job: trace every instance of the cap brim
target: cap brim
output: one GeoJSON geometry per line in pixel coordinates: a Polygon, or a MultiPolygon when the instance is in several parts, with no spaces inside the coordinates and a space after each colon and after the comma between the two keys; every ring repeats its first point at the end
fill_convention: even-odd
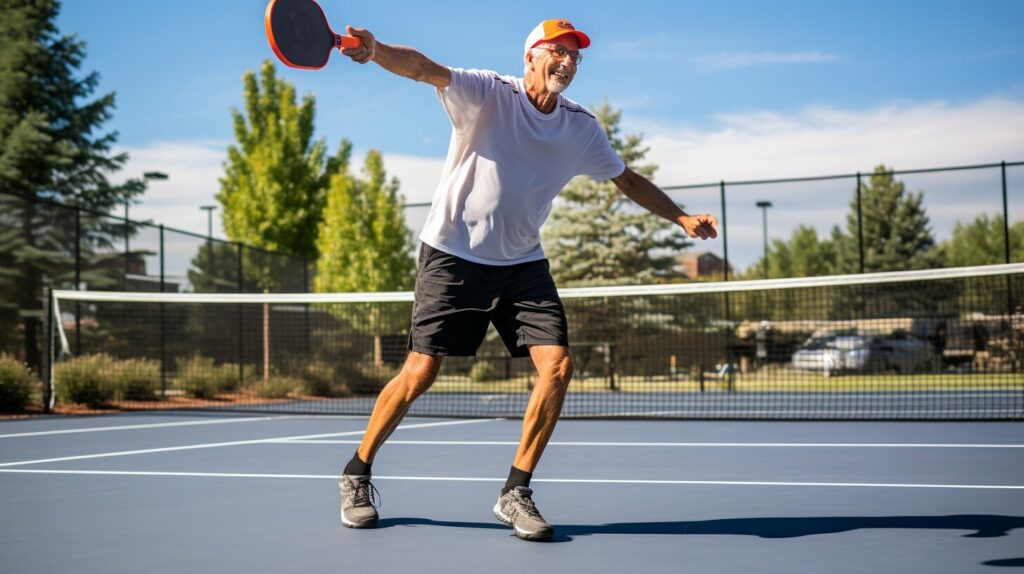
{"type": "Polygon", "coordinates": [[[589,47],[591,42],[589,36],[578,30],[567,30],[563,33],[561,33],[539,40],[534,46],[542,42],[551,40],[560,37],[568,35],[575,35],[579,43],[579,48],[582,49],[589,47]]]}

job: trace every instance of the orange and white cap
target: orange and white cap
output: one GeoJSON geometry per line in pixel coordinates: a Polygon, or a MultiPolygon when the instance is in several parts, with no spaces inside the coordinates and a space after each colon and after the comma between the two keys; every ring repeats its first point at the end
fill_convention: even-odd
{"type": "Polygon", "coordinates": [[[524,49],[524,53],[541,43],[562,36],[570,34],[576,36],[580,48],[587,48],[590,44],[590,39],[586,34],[576,29],[568,20],[562,19],[552,19],[543,21],[539,24],[531,31],[526,40],[524,49]]]}

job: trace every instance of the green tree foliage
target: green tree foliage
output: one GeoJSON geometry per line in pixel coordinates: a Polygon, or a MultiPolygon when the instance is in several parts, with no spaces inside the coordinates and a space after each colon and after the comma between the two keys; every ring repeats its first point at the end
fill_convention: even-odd
{"type": "MultiPolygon", "coordinates": [[[[868,183],[862,183],[861,193],[865,272],[895,271],[930,268],[936,265],[935,241],[930,228],[929,219],[923,206],[923,192],[908,192],[903,183],[893,177],[892,171],[881,164],[871,176],[868,183]]],[[[832,235],[836,252],[836,273],[859,273],[857,198],[851,199],[845,234],[834,229],[832,235]]]]}
{"type": "MultiPolygon", "coordinates": [[[[552,275],[561,285],[636,284],[651,283],[675,264],[675,256],[691,244],[677,225],[637,208],[612,182],[598,182],[588,177],[580,177],[573,180],[561,193],[544,232],[545,251],[552,265],[552,275]]],[[[658,166],[642,163],[648,151],[640,135],[622,136],[620,126],[621,110],[615,110],[605,101],[595,111],[595,115],[608,136],[611,145],[629,167],[645,177],[652,178],[658,166]]]]}
{"type": "Polygon", "coordinates": [[[243,76],[245,111],[233,110],[236,143],[229,147],[224,176],[220,180],[221,189],[216,198],[222,203],[225,232],[231,240],[275,251],[288,252],[314,261],[316,257],[316,235],[323,213],[326,187],[332,174],[344,169],[350,144],[343,142],[335,156],[329,158],[325,140],[313,140],[315,100],[310,93],[297,105],[295,87],[290,83],[277,77],[274,64],[264,60],[258,76],[250,70],[243,76]]]}
{"type": "MultiPolygon", "coordinates": [[[[815,228],[805,225],[800,225],[793,232],[788,240],[773,239],[769,245],[767,278],[807,277],[830,275],[834,267],[834,258],[833,243],[829,238],[819,239],[815,228]]],[[[759,279],[765,277],[763,256],[753,263],[741,277],[743,279],[759,279]]]]}
{"type": "MultiPolygon", "coordinates": [[[[983,214],[966,224],[959,222],[955,225],[952,237],[940,244],[939,249],[943,263],[948,267],[983,265],[1005,263],[1005,245],[1004,218],[1000,213],[991,218],[983,214]]],[[[1018,221],[1009,227],[1011,262],[1024,261],[1024,221],[1018,221]]]]}
{"type": "Polygon", "coordinates": [[[316,290],[320,292],[357,292],[407,290],[412,287],[414,261],[410,254],[412,247],[411,233],[406,226],[403,213],[403,200],[399,194],[399,182],[394,178],[388,180],[381,154],[372,149],[367,155],[363,169],[364,178],[360,179],[346,172],[337,173],[332,177],[327,195],[327,206],[319,231],[317,245],[318,250],[316,290]]]}
{"type": "MultiPolygon", "coordinates": [[[[93,97],[100,77],[94,72],[82,75],[78,72],[85,57],[85,44],[72,36],[61,35],[55,24],[60,4],[55,0],[0,0],[0,133],[0,192],[20,196],[3,198],[0,239],[0,301],[8,302],[0,312],[0,341],[16,341],[30,366],[39,366],[40,348],[41,291],[44,284],[65,285],[73,278],[75,217],[73,209],[62,209],[34,201],[44,199],[59,204],[75,204],[102,214],[144,193],[146,181],[134,178],[117,185],[108,178],[124,166],[128,155],[111,153],[118,134],[102,131],[114,108],[114,93],[93,97]]],[[[103,218],[84,216],[80,222],[83,238],[79,248],[83,259],[88,260],[94,252],[108,248],[125,229],[103,218]]],[[[104,265],[84,265],[94,273],[81,278],[93,288],[104,287],[113,271],[102,272],[104,265]]]]}
{"type": "MultiPolygon", "coordinates": [[[[320,292],[365,292],[407,290],[412,289],[414,261],[410,254],[412,245],[411,233],[405,225],[398,181],[393,178],[388,180],[380,153],[370,150],[364,163],[363,178],[340,172],[332,177],[327,197],[327,207],[319,233],[316,290],[320,292]]],[[[394,335],[408,327],[408,310],[405,306],[362,304],[331,308],[337,317],[350,322],[358,331],[374,336],[373,363],[377,368],[383,365],[383,335],[394,335]]]]}

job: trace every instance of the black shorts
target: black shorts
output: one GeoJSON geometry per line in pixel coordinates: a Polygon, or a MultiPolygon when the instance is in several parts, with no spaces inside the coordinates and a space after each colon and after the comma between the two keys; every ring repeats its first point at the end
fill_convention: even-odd
{"type": "Polygon", "coordinates": [[[506,266],[497,266],[474,263],[435,249],[424,243],[420,248],[409,342],[409,350],[428,355],[474,356],[485,337],[488,324],[492,322],[512,357],[528,357],[530,345],[553,345],[568,346],[567,317],[550,273],[548,260],[542,260],[506,266]]]}

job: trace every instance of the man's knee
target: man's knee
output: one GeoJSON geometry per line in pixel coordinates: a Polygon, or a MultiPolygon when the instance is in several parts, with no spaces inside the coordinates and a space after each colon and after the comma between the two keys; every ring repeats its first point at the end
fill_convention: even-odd
{"type": "Polygon", "coordinates": [[[574,363],[571,354],[570,355],[567,350],[554,353],[542,360],[538,366],[542,378],[546,379],[556,386],[566,388],[571,380],[574,370],[574,363]]]}
{"type": "Polygon", "coordinates": [[[401,376],[407,400],[412,401],[430,388],[437,376],[442,360],[440,356],[432,356],[414,352],[410,352],[402,369],[401,376]]]}

